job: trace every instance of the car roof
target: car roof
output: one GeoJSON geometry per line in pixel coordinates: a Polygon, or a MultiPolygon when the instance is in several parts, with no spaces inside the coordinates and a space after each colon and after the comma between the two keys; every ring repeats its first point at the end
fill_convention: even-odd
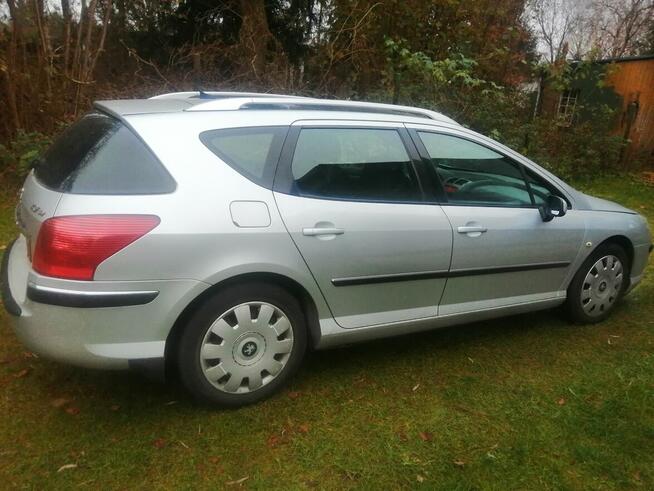
{"type": "Polygon", "coordinates": [[[135,115],[186,112],[227,111],[239,111],[252,110],[269,111],[273,110],[311,112],[321,113],[328,112],[330,118],[334,118],[335,113],[356,113],[361,120],[378,120],[380,115],[399,116],[425,121],[433,121],[451,124],[457,124],[454,120],[440,113],[426,109],[407,106],[343,100],[322,99],[274,94],[234,92],[203,92],[183,92],[164,94],[147,99],[103,100],[94,102],[95,107],[121,118],[135,115]]]}

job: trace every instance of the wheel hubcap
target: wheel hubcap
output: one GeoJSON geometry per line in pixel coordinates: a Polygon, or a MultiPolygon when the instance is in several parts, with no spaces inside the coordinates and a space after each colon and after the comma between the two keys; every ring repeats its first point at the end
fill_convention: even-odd
{"type": "Polygon", "coordinates": [[[222,391],[230,393],[245,393],[254,391],[273,380],[282,370],[288,361],[293,347],[293,330],[289,319],[281,309],[265,302],[248,302],[232,308],[218,317],[208,330],[201,345],[200,358],[201,366],[205,377],[212,385],[222,391]]]}
{"type": "Polygon", "coordinates": [[[606,312],[611,308],[618,297],[622,286],[624,272],[622,262],[615,256],[609,255],[601,258],[590,268],[584,280],[581,293],[581,304],[582,308],[586,314],[592,317],[600,316],[606,312]]]}

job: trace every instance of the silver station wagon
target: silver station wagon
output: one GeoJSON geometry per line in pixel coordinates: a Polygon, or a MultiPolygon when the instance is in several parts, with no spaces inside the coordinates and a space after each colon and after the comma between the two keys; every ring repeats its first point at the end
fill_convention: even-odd
{"type": "Polygon", "coordinates": [[[46,357],[85,367],[144,370],[158,375],[173,369],[190,392],[203,401],[235,407],[260,400],[278,390],[298,370],[305,351],[563,305],[574,322],[595,323],[607,317],[621,297],[640,281],[653,245],[644,217],[620,205],[583,194],[511,149],[465,128],[440,113],[412,107],[248,93],[192,92],[161,95],[147,100],[99,101],[93,111],[66,130],[39,160],[25,182],[15,216],[21,233],[3,255],[3,302],[13,318],[17,336],[31,350],[46,357]]]}

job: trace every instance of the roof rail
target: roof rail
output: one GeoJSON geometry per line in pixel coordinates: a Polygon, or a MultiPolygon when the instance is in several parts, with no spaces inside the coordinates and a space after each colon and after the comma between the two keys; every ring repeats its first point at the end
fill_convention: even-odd
{"type": "Polygon", "coordinates": [[[157,95],[149,98],[150,99],[188,99],[211,100],[217,100],[229,98],[244,97],[278,98],[301,98],[301,96],[284,95],[268,93],[237,92],[221,91],[185,91],[183,92],[176,92],[157,95]]]}
{"type": "Polygon", "coordinates": [[[434,120],[454,124],[459,124],[450,118],[440,113],[426,109],[388,104],[364,102],[297,97],[266,97],[258,94],[254,97],[237,97],[209,100],[187,108],[186,111],[208,111],[256,109],[261,110],[311,110],[357,112],[377,113],[409,116],[434,120]]]}

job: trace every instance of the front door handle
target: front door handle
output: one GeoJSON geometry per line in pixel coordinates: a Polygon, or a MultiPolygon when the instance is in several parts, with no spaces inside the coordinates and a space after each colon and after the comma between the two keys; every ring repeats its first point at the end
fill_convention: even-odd
{"type": "Polygon", "coordinates": [[[483,233],[487,231],[487,228],[482,226],[459,226],[457,229],[458,233],[483,233]]]}
{"type": "Polygon", "coordinates": [[[329,227],[318,227],[316,228],[303,228],[302,232],[304,236],[314,236],[335,235],[340,235],[344,234],[345,230],[341,228],[329,227]]]}

